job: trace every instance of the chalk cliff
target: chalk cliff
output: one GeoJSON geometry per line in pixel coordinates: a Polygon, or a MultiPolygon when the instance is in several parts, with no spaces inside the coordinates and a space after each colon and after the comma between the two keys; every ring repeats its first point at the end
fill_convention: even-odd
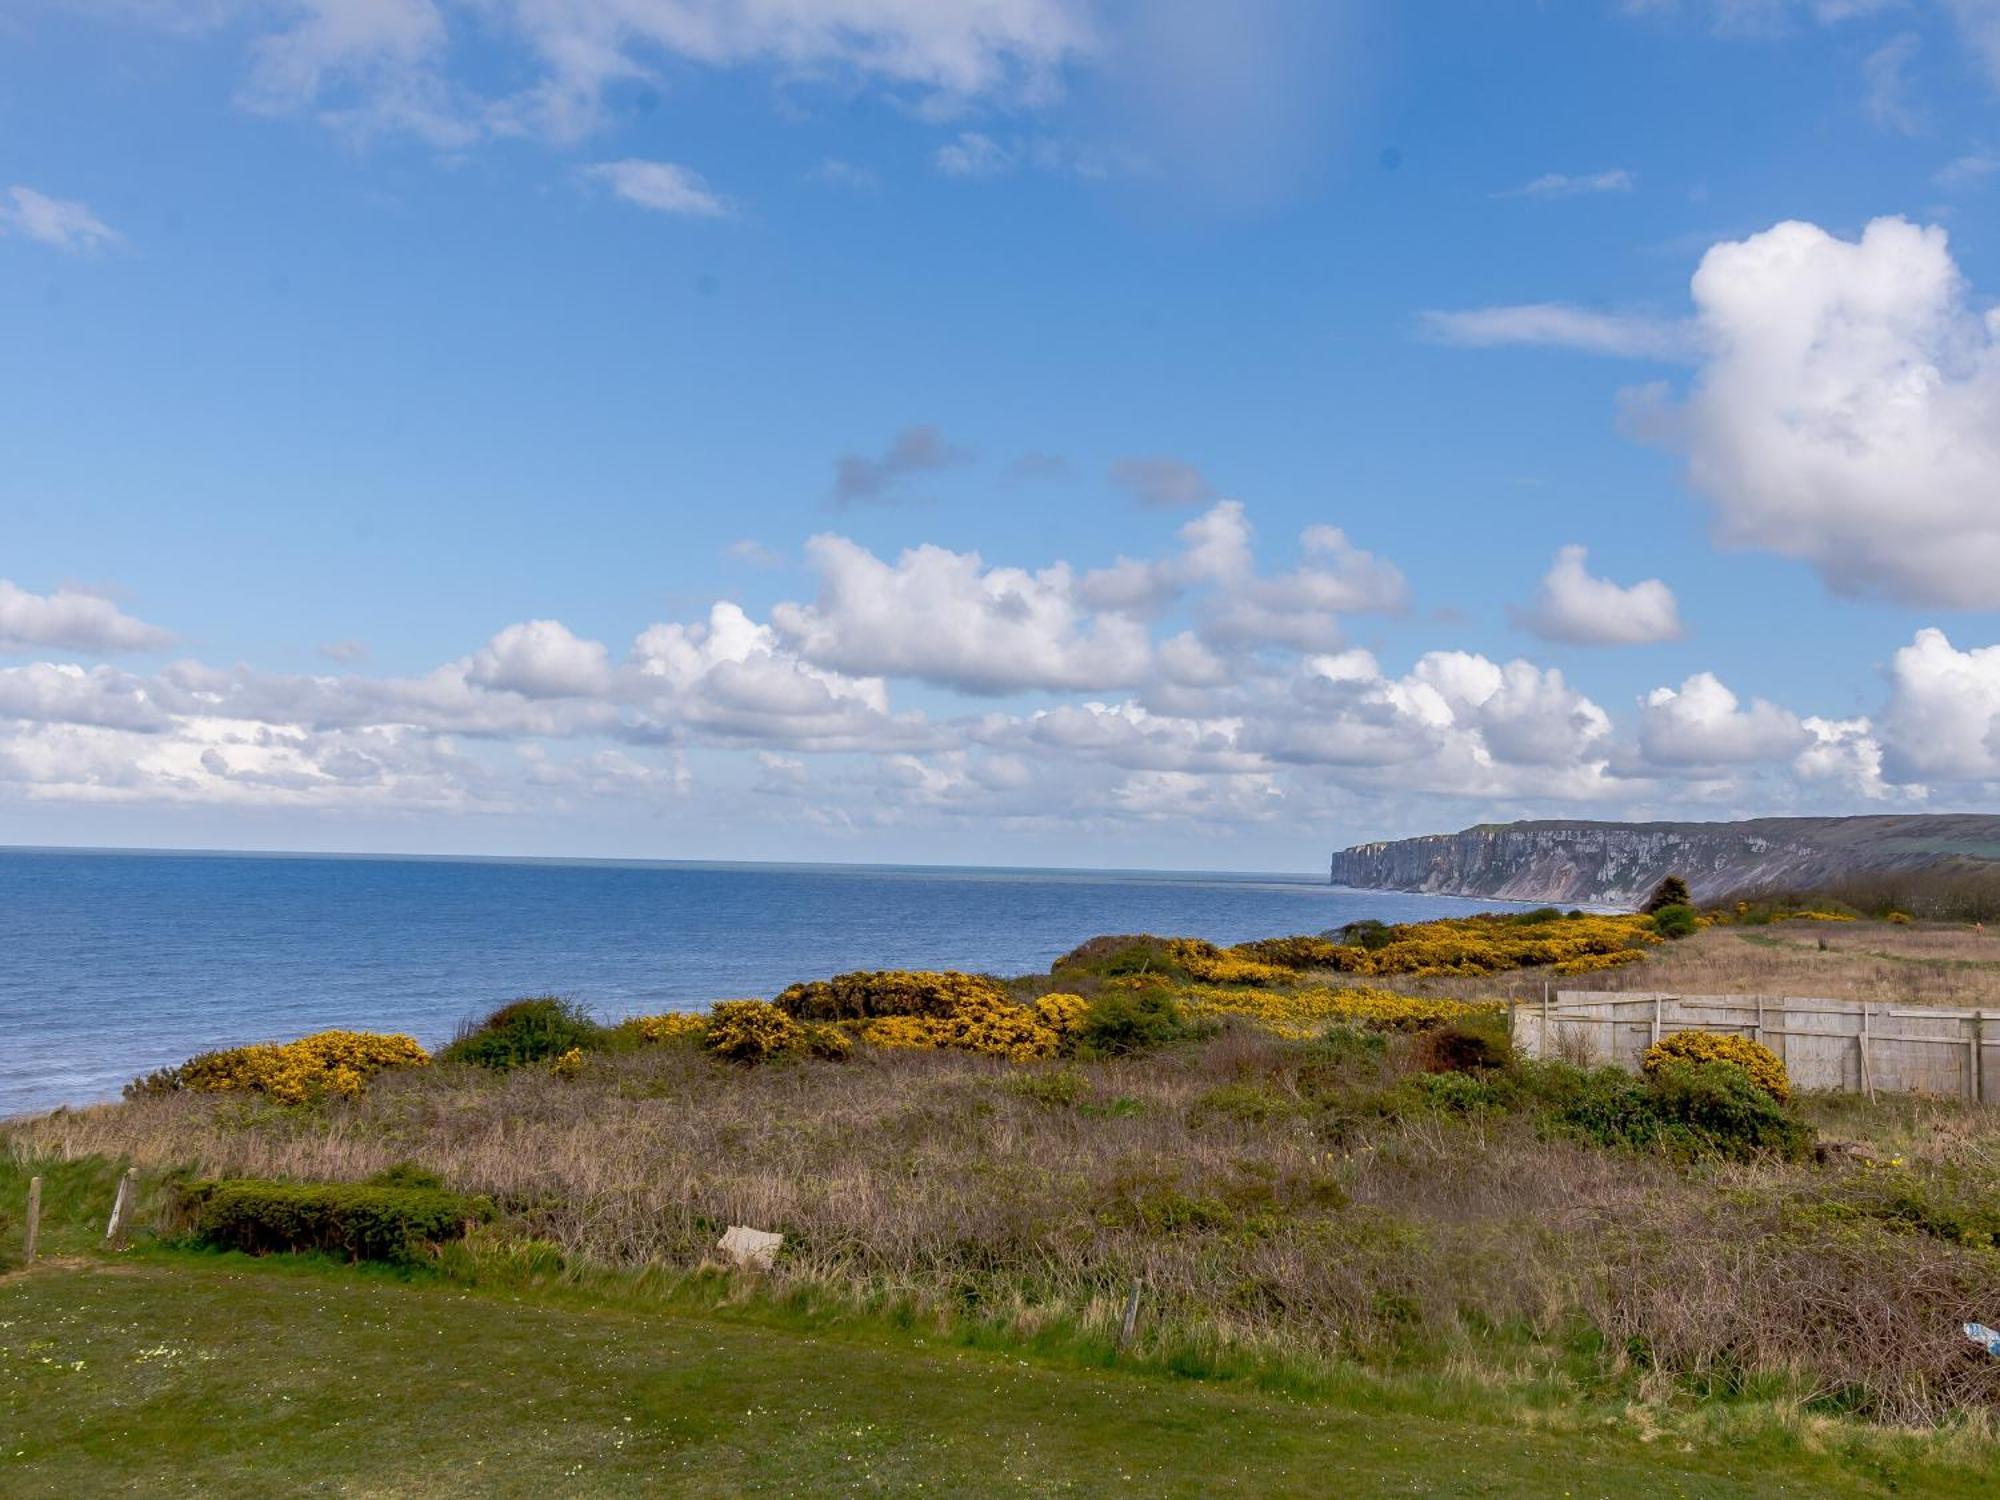
{"type": "Polygon", "coordinates": [[[1771,818],[1719,823],[1624,823],[1562,820],[1479,825],[1460,832],[1357,845],[1332,856],[1333,882],[1349,886],[1536,901],[1637,905],[1665,873],[1682,874],[1698,902],[1747,889],[1803,888],[1851,875],[1922,868],[1947,862],[2000,860],[2000,817],[1944,814],[1823,818],[1771,818]]]}

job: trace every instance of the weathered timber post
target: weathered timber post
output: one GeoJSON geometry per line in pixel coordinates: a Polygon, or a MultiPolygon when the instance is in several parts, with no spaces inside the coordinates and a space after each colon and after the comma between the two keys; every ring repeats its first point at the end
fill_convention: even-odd
{"type": "Polygon", "coordinates": [[[1860,1068],[1862,1089],[1869,1101],[1874,1102],[1875,1098],[1870,1051],[1870,1027],[1868,1003],[1863,1001],[1861,1016],[1861,1028],[1857,1038],[1860,1051],[1860,1068]]]}
{"type": "Polygon", "coordinates": [[[137,1167],[132,1167],[121,1177],[105,1235],[105,1242],[113,1249],[122,1248],[132,1199],[136,1191],[137,1167]]]}
{"type": "Polygon", "coordinates": [[[1985,1054],[1984,1023],[1987,1018],[1984,1009],[1974,1011],[1972,1015],[1974,1063],[1973,1078],[1974,1097],[1976,1102],[1985,1103],[1989,1098],[1986,1082],[1987,1076],[1985,1054]]]}
{"type": "Polygon", "coordinates": [[[1135,1332],[1143,1283],[1143,1278],[1133,1282],[1126,1302],[1117,1343],[1117,1348],[1121,1353],[1130,1342],[1135,1332]]]}
{"type": "Polygon", "coordinates": [[[31,1265],[37,1257],[43,1181],[41,1176],[37,1175],[31,1178],[28,1190],[23,1260],[24,1264],[31,1265]]]}

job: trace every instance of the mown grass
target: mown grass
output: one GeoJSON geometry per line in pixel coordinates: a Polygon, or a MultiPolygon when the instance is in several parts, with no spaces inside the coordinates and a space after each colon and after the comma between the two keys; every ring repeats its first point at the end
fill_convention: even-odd
{"type": "Polygon", "coordinates": [[[471,1289],[435,1275],[400,1277],[335,1266],[143,1248],[118,1260],[95,1253],[0,1277],[0,1489],[9,1495],[361,1493],[513,1495],[939,1493],[1587,1495],[1970,1495],[1984,1492],[1977,1462],[1886,1442],[1865,1456],[1825,1445],[1812,1427],[1719,1431],[1699,1443],[1664,1435],[1643,1418],[1558,1425],[1422,1409],[1385,1386],[1306,1396],[976,1347],[880,1320],[831,1326],[804,1311],[757,1300],[705,1317],[578,1288],[471,1289]]]}

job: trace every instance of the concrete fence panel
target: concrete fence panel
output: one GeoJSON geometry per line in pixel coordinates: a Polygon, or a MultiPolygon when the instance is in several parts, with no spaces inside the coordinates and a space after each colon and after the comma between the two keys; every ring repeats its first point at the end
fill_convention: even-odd
{"type": "Polygon", "coordinates": [[[1746,1036],[1771,1048],[1784,1062],[1795,1086],[1800,1089],[1924,1094],[2000,1103],[2000,1013],[1819,998],[1562,990],[1513,1008],[1513,1033],[1517,1047],[1529,1057],[1556,1057],[1637,1071],[1645,1049],[1660,1037],[1682,1030],[1705,1030],[1746,1036]]]}

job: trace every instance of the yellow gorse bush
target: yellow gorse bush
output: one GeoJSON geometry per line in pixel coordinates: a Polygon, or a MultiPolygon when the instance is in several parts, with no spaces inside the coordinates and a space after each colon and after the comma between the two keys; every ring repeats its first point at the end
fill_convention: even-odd
{"type": "Polygon", "coordinates": [[[766,1061],[780,1054],[802,1048],[807,1039],[806,1029],[787,1013],[768,1002],[755,999],[719,1001],[710,1011],[704,1042],[709,1050],[731,1061],[753,1063],[766,1061]]]}
{"type": "Polygon", "coordinates": [[[671,1012],[657,1015],[634,1017],[623,1023],[643,1044],[654,1045],[704,1037],[709,1029],[709,1017],[697,1012],[671,1012]]]}
{"type": "Polygon", "coordinates": [[[429,1054],[408,1035],[329,1030],[283,1044],[255,1044],[198,1055],[177,1068],[154,1074],[127,1092],[193,1091],[198,1092],[258,1092],[281,1102],[296,1103],[327,1096],[350,1096],[360,1093],[374,1076],[389,1068],[428,1066],[429,1054]]]}
{"type": "Polygon", "coordinates": [[[1760,1043],[1739,1035],[1694,1029],[1674,1032],[1648,1047],[1642,1055],[1641,1069],[1649,1075],[1666,1063],[1676,1061],[1699,1062],[1726,1061],[1743,1067],[1754,1083],[1780,1101],[1790,1099],[1791,1088],[1784,1064],[1775,1053],[1760,1043]]]}
{"type": "Polygon", "coordinates": [[[1289,983],[1296,977],[1291,969],[1245,956],[1241,951],[1221,949],[1200,939],[1169,938],[1165,945],[1169,959],[1190,978],[1198,982],[1220,985],[1264,985],[1289,983]]]}
{"type": "Polygon", "coordinates": [[[985,977],[954,971],[911,971],[891,970],[848,972],[828,979],[791,985],[772,1001],[783,1012],[800,1021],[845,1022],[892,1016],[928,1016],[943,1019],[957,1014],[963,1009],[1013,1005],[1012,999],[1002,987],[985,977]]]}
{"type": "Polygon", "coordinates": [[[1487,915],[1389,927],[1381,946],[1331,945],[1324,966],[1360,976],[1406,975],[1413,977],[1486,974],[1524,967],[1557,966],[1624,952],[1638,954],[1661,941],[1646,918],[1638,916],[1576,916],[1525,923],[1514,917],[1487,915]]]}
{"type": "Polygon", "coordinates": [[[1415,1030],[1496,1013],[1501,1006],[1404,995],[1377,988],[1312,986],[1287,990],[1241,990],[1210,987],[1189,988],[1176,995],[1190,1016],[1245,1016],[1279,1035],[1295,1040],[1316,1036],[1330,1025],[1347,1024],[1394,1030],[1415,1030]]]}

